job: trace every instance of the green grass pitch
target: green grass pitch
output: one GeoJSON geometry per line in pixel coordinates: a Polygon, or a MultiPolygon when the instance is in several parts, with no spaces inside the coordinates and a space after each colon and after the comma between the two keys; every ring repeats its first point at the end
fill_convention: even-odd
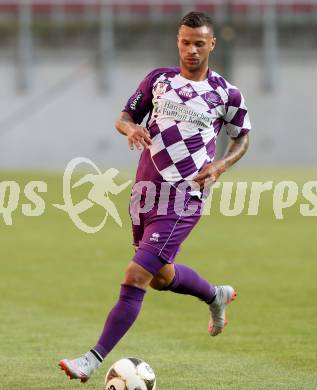
{"type": "MultiPolygon", "coordinates": [[[[313,390],[317,388],[317,281],[317,217],[302,217],[299,212],[299,202],[285,212],[285,219],[277,221],[272,212],[272,194],[265,194],[258,217],[247,216],[245,211],[240,217],[224,217],[215,209],[211,216],[204,217],[183,246],[177,261],[193,267],[215,284],[229,283],[236,287],[238,298],[228,309],[229,324],[222,335],[212,339],[207,333],[208,311],[204,304],[193,298],[165,292],[148,291],[141,314],[134,326],[105,361],[103,366],[85,386],[92,390],[103,389],[105,371],[116,360],[125,356],[138,356],[151,364],[157,374],[158,390],[188,390],[192,389],[227,390],[313,390]]],[[[107,312],[115,302],[126,265],[132,256],[130,225],[128,214],[128,190],[115,199],[123,222],[123,229],[109,219],[103,230],[93,235],[85,234],[77,229],[66,214],[50,205],[62,202],[62,174],[53,174],[1,172],[1,180],[16,180],[22,188],[30,180],[45,180],[48,184],[48,194],[43,194],[46,204],[45,214],[39,218],[22,216],[21,205],[27,200],[21,195],[18,210],[13,213],[13,226],[5,226],[0,214],[0,388],[4,390],[69,390],[83,388],[78,382],[70,381],[56,366],[62,357],[76,357],[93,345],[99,335],[107,312]]],[[[249,171],[233,169],[222,180],[294,180],[301,186],[305,181],[316,180],[316,170],[273,170],[249,171]]],[[[96,206],[88,214],[86,219],[95,224],[103,218],[103,210],[96,206]]],[[[88,187],[84,187],[78,197],[85,198],[88,187]]]]}

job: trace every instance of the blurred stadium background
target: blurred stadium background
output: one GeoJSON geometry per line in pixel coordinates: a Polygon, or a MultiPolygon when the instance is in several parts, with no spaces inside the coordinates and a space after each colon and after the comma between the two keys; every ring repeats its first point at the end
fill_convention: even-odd
{"type": "MultiPolygon", "coordinates": [[[[0,0],[0,168],[63,168],[72,157],[83,155],[103,165],[125,166],[137,161],[137,153],[126,153],[126,143],[114,132],[114,122],[129,95],[133,92],[142,78],[154,67],[178,65],[175,37],[178,22],[184,13],[193,9],[206,11],[212,16],[217,27],[218,46],[211,58],[211,67],[239,86],[246,96],[254,129],[251,149],[241,165],[316,165],[316,149],[317,137],[314,105],[316,100],[317,78],[317,0],[198,0],[194,1],[176,0],[103,0],[40,0],[10,1],[0,0]]],[[[225,139],[218,146],[223,149],[225,139]]]]}

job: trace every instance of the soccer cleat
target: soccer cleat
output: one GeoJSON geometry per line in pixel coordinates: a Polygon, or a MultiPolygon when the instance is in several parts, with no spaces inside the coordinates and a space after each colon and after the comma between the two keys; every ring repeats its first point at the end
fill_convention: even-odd
{"type": "Polygon", "coordinates": [[[59,366],[66,374],[70,379],[79,379],[83,383],[87,382],[91,376],[96,370],[99,367],[100,363],[93,357],[91,352],[89,352],[84,355],[78,358],[72,360],[68,359],[64,359],[59,362],[59,366]]]}
{"type": "Polygon", "coordinates": [[[211,336],[216,336],[222,332],[223,328],[227,325],[226,312],[226,306],[233,301],[236,297],[236,293],[234,289],[230,286],[218,286],[216,296],[213,302],[209,305],[210,315],[210,319],[208,327],[208,331],[211,336]]]}

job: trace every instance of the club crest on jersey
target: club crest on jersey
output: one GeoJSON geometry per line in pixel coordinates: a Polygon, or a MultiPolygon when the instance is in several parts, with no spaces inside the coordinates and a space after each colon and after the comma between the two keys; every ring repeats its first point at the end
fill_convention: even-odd
{"type": "Polygon", "coordinates": [[[214,107],[215,107],[222,104],[222,100],[220,95],[216,92],[214,91],[209,92],[205,93],[203,97],[208,104],[214,107]]]}
{"type": "Polygon", "coordinates": [[[159,81],[154,88],[154,93],[156,97],[161,96],[166,92],[167,88],[170,83],[168,80],[163,80],[165,81],[159,81]]]}
{"type": "Polygon", "coordinates": [[[179,94],[180,95],[187,98],[192,98],[194,90],[193,89],[191,86],[185,86],[180,89],[179,94]]]}

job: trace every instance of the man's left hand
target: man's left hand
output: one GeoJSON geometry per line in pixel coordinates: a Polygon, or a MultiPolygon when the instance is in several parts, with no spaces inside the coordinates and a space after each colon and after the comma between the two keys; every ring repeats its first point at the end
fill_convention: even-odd
{"type": "Polygon", "coordinates": [[[202,191],[206,185],[209,186],[216,182],[220,176],[220,175],[226,171],[226,164],[225,160],[218,160],[204,166],[197,176],[192,180],[196,182],[197,182],[200,187],[202,191]]]}

